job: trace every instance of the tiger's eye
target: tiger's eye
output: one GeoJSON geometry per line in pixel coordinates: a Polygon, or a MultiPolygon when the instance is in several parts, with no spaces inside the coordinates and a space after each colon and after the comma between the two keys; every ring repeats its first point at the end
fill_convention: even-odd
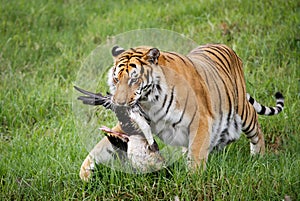
{"type": "Polygon", "coordinates": [[[137,82],[138,80],[138,78],[131,78],[131,81],[130,81],[132,84],[137,82]]]}
{"type": "Polygon", "coordinates": [[[131,63],[128,65],[132,67],[132,68],[136,68],[136,64],[131,63]]]}

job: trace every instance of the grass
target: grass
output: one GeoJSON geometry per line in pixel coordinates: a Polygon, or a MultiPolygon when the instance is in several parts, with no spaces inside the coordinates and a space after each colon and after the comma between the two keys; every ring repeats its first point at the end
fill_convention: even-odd
{"type": "MultiPolygon", "coordinates": [[[[30,1],[15,0],[1,2],[0,29],[0,176],[0,200],[173,200],[176,195],[182,200],[281,200],[288,196],[293,200],[299,199],[300,157],[299,135],[300,75],[300,4],[296,1],[239,1],[235,0],[223,1],[142,1],[64,1],[30,1]],[[270,106],[275,102],[271,97],[277,90],[282,91],[286,98],[286,107],[283,113],[275,117],[260,117],[266,140],[267,154],[263,157],[249,157],[249,143],[244,137],[221,152],[211,154],[206,172],[189,173],[181,160],[163,171],[142,175],[133,175],[115,171],[103,166],[99,166],[93,183],[83,183],[78,176],[80,166],[88,152],[78,132],[72,106],[74,100],[72,87],[77,78],[79,70],[87,57],[99,45],[105,43],[107,38],[130,30],[145,28],[156,28],[172,30],[185,35],[200,44],[215,42],[224,43],[234,48],[244,62],[248,91],[261,102],[270,106]]],[[[107,119],[100,123],[107,125],[113,125],[112,119],[108,113],[107,119]]]]}

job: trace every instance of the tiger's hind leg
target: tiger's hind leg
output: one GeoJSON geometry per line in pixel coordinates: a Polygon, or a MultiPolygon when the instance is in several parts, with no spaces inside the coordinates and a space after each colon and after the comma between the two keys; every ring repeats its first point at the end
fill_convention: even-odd
{"type": "Polygon", "coordinates": [[[242,129],[245,134],[250,141],[250,152],[252,155],[257,154],[261,154],[262,156],[265,152],[265,143],[263,134],[261,130],[261,128],[258,122],[258,118],[257,114],[254,109],[251,105],[248,105],[248,112],[247,110],[248,118],[245,120],[243,120],[243,124],[242,129]]]}
{"type": "Polygon", "coordinates": [[[193,125],[194,128],[191,128],[191,132],[189,140],[189,149],[188,153],[189,163],[189,167],[194,170],[198,169],[201,170],[205,170],[206,168],[206,163],[208,158],[209,152],[210,141],[211,127],[211,119],[209,118],[201,118],[196,125],[193,125]]]}
{"type": "Polygon", "coordinates": [[[257,121],[256,126],[257,130],[255,136],[250,138],[250,152],[252,155],[257,154],[261,154],[262,156],[265,152],[265,142],[263,134],[261,130],[261,128],[258,122],[257,121]]]}

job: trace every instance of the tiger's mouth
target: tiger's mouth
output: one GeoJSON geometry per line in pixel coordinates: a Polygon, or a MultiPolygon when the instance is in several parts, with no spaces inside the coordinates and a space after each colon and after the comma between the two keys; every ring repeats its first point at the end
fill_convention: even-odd
{"type": "Polygon", "coordinates": [[[133,99],[129,101],[118,101],[114,99],[114,97],[111,98],[113,99],[111,99],[114,106],[120,107],[131,108],[138,103],[138,100],[133,99]]]}

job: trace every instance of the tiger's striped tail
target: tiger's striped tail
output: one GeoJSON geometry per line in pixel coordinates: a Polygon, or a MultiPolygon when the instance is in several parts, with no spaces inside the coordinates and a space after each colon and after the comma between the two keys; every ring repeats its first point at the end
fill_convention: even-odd
{"type": "Polygon", "coordinates": [[[274,107],[268,107],[263,105],[259,103],[247,93],[247,99],[253,106],[256,111],[259,115],[265,115],[269,116],[278,114],[279,113],[283,110],[284,106],[284,96],[279,92],[278,91],[275,95],[276,101],[276,106],[274,107]]]}

